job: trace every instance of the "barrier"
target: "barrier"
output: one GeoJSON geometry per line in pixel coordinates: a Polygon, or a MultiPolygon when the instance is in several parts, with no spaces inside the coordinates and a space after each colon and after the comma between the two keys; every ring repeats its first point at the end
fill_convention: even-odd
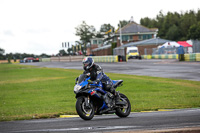
{"type": "Polygon", "coordinates": [[[51,60],[51,58],[40,58],[39,61],[42,62],[50,62],[51,60]]]}
{"type": "Polygon", "coordinates": [[[142,55],[142,59],[152,59],[152,55],[142,55]]]}
{"type": "Polygon", "coordinates": [[[196,61],[196,55],[197,54],[194,53],[190,54],[190,61],[196,61]]]}
{"type": "MultiPolygon", "coordinates": [[[[83,56],[64,56],[60,57],[56,57],[46,58],[41,58],[40,61],[44,62],[48,62],[50,61],[55,62],[53,61],[62,62],[79,61],[83,61],[81,60],[85,57],[83,56]]],[[[179,55],[177,54],[166,54],[162,55],[141,55],[142,59],[179,59],[179,55]]],[[[89,56],[93,58],[95,62],[118,62],[120,61],[117,55],[113,55],[115,56],[89,56]]],[[[185,61],[200,61],[200,53],[193,53],[191,54],[184,54],[185,61]]],[[[126,60],[128,60],[127,56],[126,55],[126,60]]]]}
{"type": "Polygon", "coordinates": [[[189,56],[190,58],[189,54],[184,54],[184,59],[185,61],[189,61],[190,60],[189,56]]]}
{"type": "MultiPolygon", "coordinates": [[[[18,59],[17,58],[16,62],[12,59],[11,62],[12,63],[19,63],[21,61],[18,59]]],[[[8,60],[0,60],[0,63],[8,63],[8,60]]]]}
{"type": "Polygon", "coordinates": [[[142,58],[145,59],[178,59],[178,54],[165,54],[161,55],[143,55],[142,58]]]}
{"type": "Polygon", "coordinates": [[[196,53],[196,61],[200,61],[200,53],[196,53]]]}
{"type": "MultiPolygon", "coordinates": [[[[179,56],[181,55],[175,54],[167,54],[165,55],[151,55],[153,56],[149,55],[142,55],[142,58],[145,59],[179,59],[179,56]]],[[[183,61],[200,61],[200,53],[192,53],[190,54],[185,54],[183,55],[184,57],[183,61]]]]}
{"type": "Polygon", "coordinates": [[[152,55],[152,59],[178,59],[178,54],[166,54],[164,55],[152,55]]]}
{"type": "Polygon", "coordinates": [[[184,54],[185,61],[200,61],[199,59],[200,55],[199,57],[200,53],[193,53],[191,54],[184,54]]]}
{"type": "Polygon", "coordinates": [[[169,57],[166,59],[178,59],[178,56],[180,55],[176,54],[172,54],[167,56],[169,57]]]}
{"type": "Polygon", "coordinates": [[[82,61],[84,57],[85,56],[63,56],[59,57],[52,57],[51,56],[50,61],[55,62],[65,62],[78,61],[82,61]]]}
{"type": "MultiPolygon", "coordinates": [[[[52,57],[51,56],[50,61],[55,62],[65,62],[78,61],[82,61],[84,57],[85,56],[63,56],[59,57],[52,57]]],[[[89,56],[92,57],[95,62],[118,62],[118,56],[89,56]]]]}
{"type": "Polygon", "coordinates": [[[115,56],[91,56],[89,57],[93,58],[94,62],[118,62],[118,56],[117,55],[115,56]]]}

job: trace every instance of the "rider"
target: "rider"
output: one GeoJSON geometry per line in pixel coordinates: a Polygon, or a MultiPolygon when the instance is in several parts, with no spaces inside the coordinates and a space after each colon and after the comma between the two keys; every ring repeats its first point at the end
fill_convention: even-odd
{"type": "Polygon", "coordinates": [[[90,57],[85,57],[83,60],[83,68],[85,71],[84,70],[83,74],[90,73],[90,80],[94,81],[96,85],[97,83],[98,85],[99,81],[101,81],[104,87],[103,89],[112,93],[115,97],[115,102],[118,106],[119,105],[124,103],[120,101],[120,98],[118,92],[117,93],[113,87],[113,83],[111,79],[104,73],[102,69],[98,64],[94,64],[94,60],[90,57]]]}

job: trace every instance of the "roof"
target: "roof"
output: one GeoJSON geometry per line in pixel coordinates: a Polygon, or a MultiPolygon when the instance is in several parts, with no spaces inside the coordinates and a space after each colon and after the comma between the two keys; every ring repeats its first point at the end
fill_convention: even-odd
{"type": "Polygon", "coordinates": [[[111,46],[111,44],[107,45],[91,50],[94,51],[98,51],[104,49],[110,48],[111,46]]]}
{"type": "MultiPolygon", "coordinates": [[[[152,32],[156,32],[157,28],[151,28],[151,29],[144,26],[138,24],[134,22],[127,24],[126,26],[122,27],[121,32],[122,34],[135,33],[143,33],[152,32]]],[[[118,30],[116,34],[120,34],[120,30],[118,30]]]]}
{"type": "Polygon", "coordinates": [[[192,45],[191,45],[185,41],[178,41],[177,43],[184,47],[192,47],[192,45]]]}
{"type": "Polygon", "coordinates": [[[167,42],[172,42],[169,40],[167,40],[159,38],[152,38],[150,39],[144,40],[136,42],[132,42],[125,44],[120,47],[116,48],[117,49],[122,49],[126,47],[134,46],[145,45],[153,45],[157,44],[157,45],[166,43],[167,42]]]}
{"type": "Polygon", "coordinates": [[[167,42],[162,45],[162,47],[166,47],[164,48],[171,47],[183,47],[181,45],[174,41],[170,41],[172,42],[167,42]]]}

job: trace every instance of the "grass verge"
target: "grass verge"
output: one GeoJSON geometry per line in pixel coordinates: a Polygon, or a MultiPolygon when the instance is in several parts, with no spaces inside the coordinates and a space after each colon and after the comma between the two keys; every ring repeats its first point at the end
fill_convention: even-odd
{"type": "MultiPolygon", "coordinates": [[[[79,70],[75,70],[52,68],[42,68],[31,66],[27,66],[16,64],[0,64],[0,121],[17,120],[39,118],[48,118],[57,117],[62,114],[76,114],[75,108],[75,104],[76,100],[73,92],[74,82],[76,77],[80,75],[83,72],[79,70]]],[[[172,109],[187,108],[200,107],[200,82],[196,81],[181,80],[162,78],[143,76],[128,75],[122,74],[116,74],[106,73],[111,79],[116,80],[120,79],[124,80],[124,85],[117,89],[121,92],[127,95],[132,105],[132,111],[146,111],[162,109],[172,109]]]]}

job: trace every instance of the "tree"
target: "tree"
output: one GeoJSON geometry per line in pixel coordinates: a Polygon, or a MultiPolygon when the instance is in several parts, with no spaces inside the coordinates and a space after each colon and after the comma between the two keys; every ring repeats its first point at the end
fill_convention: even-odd
{"type": "Polygon", "coordinates": [[[108,32],[111,28],[111,31],[114,31],[116,29],[110,24],[103,24],[102,26],[101,24],[100,31],[101,32],[108,32]]]}
{"type": "Polygon", "coordinates": [[[141,25],[151,28],[155,28],[156,23],[157,23],[155,19],[151,19],[147,17],[146,17],[142,19],[141,18],[140,23],[141,25]]]}
{"type": "Polygon", "coordinates": [[[197,19],[197,21],[200,21],[200,9],[199,9],[196,15],[197,19]]]}
{"type": "Polygon", "coordinates": [[[4,60],[5,58],[5,56],[3,55],[5,52],[5,50],[1,48],[0,49],[0,60],[4,60]]]}
{"type": "Polygon", "coordinates": [[[91,41],[89,40],[95,35],[95,31],[96,31],[94,27],[94,26],[87,25],[85,21],[83,21],[81,25],[80,25],[75,28],[76,30],[76,35],[80,37],[80,39],[83,43],[87,43],[91,41]]]}
{"type": "Polygon", "coordinates": [[[0,53],[2,56],[5,52],[5,50],[1,48],[0,49],[0,53]]]}
{"type": "Polygon", "coordinates": [[[113,51],[113,49],[117,47],[117,43],[116,42],[112,42],[111,45],[112,56],[114,54],[113,51]]]}
{"type": "Polygon", "coordinates": [[[165,36],[164,26],[163,26],[165,18],[164,13],[163,15],[162,11],[163,10],[159,11],[159,13],[156,17],[157,25],[154,26],[159,29],[158,34],[158,36],[162,38],[163,37],[165,36]]]}
{"type": "Polygon", "coordinates": [[[67,54],[64,49],[60,50],[59,49],[59,54],[62,56],[68,55],[67,54]]]}
{"type": "Polygon", "coordinates": [[[103,24],[102,26],[101,24],[100,32],[106,32],[104,33],[108,35],[109,38],[110,36],[115,30],[115,28],[110,24],[103,24]]]}
{"type": "Polygon", "coordinates": [[[39,57],[46,58],[51,57],[51,56],[44,53],[43,52],[40,56],[39,54],[39,57]]]}
{"type": "Polygon", "coordinates": [[[67,51],[70,56],[71,52],[72,54],[73,52],[72,48],[68,48],[67,51]]]}
{"type": "Polygon", "coordinates": [[[100,31],[98,31],[95,37],[98,38],[103,38],[104,37],[103,33],[102,35],[100,31]]]}
{"type": "Polygon", "coordinates": [[[143,25],[150,28],[154,28],[154,27],[159,29],[158,34],[158,36],[165,39],[174,40],[185,40],[192,37],[193,38],[197,38],[198,35],[199,35],[198,32],[197,23],[200,22],[200,10],[199,10],[196,12],[192,10],[189,11],[185,12],[186,13],[181,12],[181,14],[180,14],[176,12],[172,13],[173,12],[169,12],[165,15],[164,15],[161,10],[158,15],[157,14],[156,19],[152,19],[147,17],[141,19],[140,22],[143,25]],[[197,35],[193,35],[196,34],[198,34],[197,35]]]}
{"type": "Polygon", "coordinates": [[[190,12],[187,12],[182,16],[181,21],[180,27],[181,31],[182,39],[180,40],[186,40],[187,38],[187,36],[190,26],[194,25],[192,24],[197,24],[197,19],[196,19],[194,11],[191,10],[190,12]]]}
{"type": "Polygon", "coordinates": [[[166,34],[166,38],[170,39],[168,40],[173,40],[178,41],[178,39],[180,38],[179,29],[178,28],[175,24],[171,27],[170,27],[166,34]]]}
{"type": "Polygon", "coordinates": [[[129,25],[129,21],[123,20],[121,22],[120,20],[118,26],[119,28],[121,24],[121,28],[127,25],[128,23],[129,25]]]}
{"type": "Polygon", "coordinates": [[[188,39],[195,39],[193,40],[198,39],[200,40],[200,22],[197,23],[199,24],[194,24],[189,28],[188,39]]]}

